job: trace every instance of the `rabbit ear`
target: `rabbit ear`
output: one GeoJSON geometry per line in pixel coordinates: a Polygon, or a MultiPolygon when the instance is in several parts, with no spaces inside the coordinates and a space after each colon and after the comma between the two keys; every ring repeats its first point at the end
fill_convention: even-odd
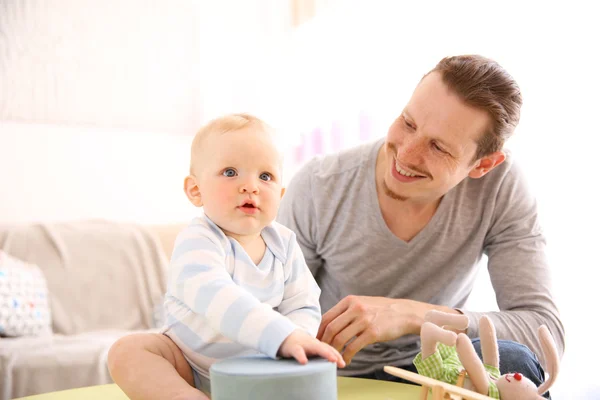
{"type": "Polygon", "coordinates": [[[471,341],[468,336],[462,333],[459,333],[456,345],[456,350],[460,361],[464,367],[471,380],[471,382],[478,393],[485,395],[487,395],[489,390],[489,379],[483,364],[474,349],[471,341]]]}
{"type": "Polygon", "coordinates": [[[538,334],[539,338],[546,362],[546,368],[549,376],[547,380],[538,387],[538,392],[541,396],[553,385],[559,372],[559,358],[555,343],[549,330],[544,324],[538,328],[538,334]]]}
{"type": "Polygon", "coordinates": [[[479,329],[483,362],[487,365],[499,368],[499,359],[498,346],[495,328],[490,318],[484,315],[479,319],[479,329]]]}

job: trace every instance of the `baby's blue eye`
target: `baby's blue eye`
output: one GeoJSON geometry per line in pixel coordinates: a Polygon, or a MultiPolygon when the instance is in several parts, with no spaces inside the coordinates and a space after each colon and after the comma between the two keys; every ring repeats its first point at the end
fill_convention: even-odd
{"type": "Polygon", "coordinates": [[[272,178],[271,174],[265,172],[260,175],[259,178],[264,181],[270,181],[272,178]]]}
{"type": "Polygon", "coordinates": [[[237,175],[236,171],[234,169],[230,168],[229,168],[225,170],[224,170],[222,174],[227,177],[233,177],[237,175]]]}

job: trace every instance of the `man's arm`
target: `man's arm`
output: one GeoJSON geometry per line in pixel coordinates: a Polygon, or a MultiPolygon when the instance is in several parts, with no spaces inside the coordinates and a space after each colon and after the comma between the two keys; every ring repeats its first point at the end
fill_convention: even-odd
{"type": "Polygon", "coordinates": [[[460,312],[451,308],[407,299],[395,299],[383,297],[365,296],[351,296],[346,297],[324,314],[317,337],[324,342],[330,344],[339,351],[344,350],[342,354],[346,364],[350,362],[357,352],[369,344],[393,340],[410,334],[419,335],[422,326],[425,321],[425,314],[431,310],[436,310],[454,314],[460,314],[460,312]]]}
{"type": "Polygon", "coordinates": [[[478,319],[484,314],[491,318],[496,328],[498,338],[512,340],[526,345],[542,359],[543,355],[537,336],[537,328],[544,323],[550,330],[555,340],[560,355],[564,353],[565,335],[557,307],[552,296],[551,273],[545,251],[545,240],[539,225],[536,203],[528,188],[522,172],[513,164],[504,179],[496,199],[490,199],[494,204],[494,220],[484,243],[484,250],[488,257],[488,269],[500,311],[482,313],[460,310],[471,319],[467,334],[471,337],[478,337],[478,319]]]}
{"type": "Polygon", "coordinates": [[[314,192],[313,194],[312,178],[314,175],[314,170],[317,160],[314,160],[309,162],[296,173],[287,187],[281,202],[277,218],[278,222],[290,229],[296,234],[296,239],[304,256],[305,261],[313,275],[316,277],[323,263],[323,261],[318,253],[318,240],[317,217],[313,200],[314,192]]]}

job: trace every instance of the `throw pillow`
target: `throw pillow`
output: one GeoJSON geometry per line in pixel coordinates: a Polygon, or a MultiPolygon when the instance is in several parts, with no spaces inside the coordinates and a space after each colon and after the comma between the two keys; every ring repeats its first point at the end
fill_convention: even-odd
{"type": "Polygon", "coordinates": [[[27,263],[17,259],[0,250],[0,336],[14,337],[21,336],[37,336],[51,333],[51,316],[48,298],[48,292],[46,280],[43,273],[37,265],[27,263]]]}

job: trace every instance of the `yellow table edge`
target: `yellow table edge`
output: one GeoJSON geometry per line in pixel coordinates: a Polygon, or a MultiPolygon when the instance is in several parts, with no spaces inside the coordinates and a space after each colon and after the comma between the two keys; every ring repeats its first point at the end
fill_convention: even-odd
{"type": "MultiPolygon", "coordinates": [[[[342,377],[338,377],[338,400],[404,400],[417,399],[420,392],[420,386],[402,384],[398,383],[357,378],[342,377]]],[[[49,393],[24,397],[15,400],[74,400],[78,399],[93,400],[128,400],[128,398],[120,389],[116,384],[107,384],[96,386],[73,389],[49,393]]]]}

